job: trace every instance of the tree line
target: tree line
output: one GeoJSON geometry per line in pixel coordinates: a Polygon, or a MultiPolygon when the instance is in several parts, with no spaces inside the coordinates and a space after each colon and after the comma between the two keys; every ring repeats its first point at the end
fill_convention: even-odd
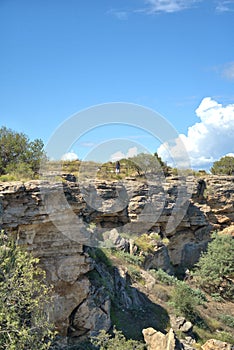
{"type": "MultiPolygon", "coordinates": [[[[31,141],[27,135],[21,132],[17,132],[9,128],[2,126],[0,129],[0,177],[1,177],[7,174],[17,174],[17,179],[20,179],[20,176],[30,178],[34,178],[38,173],[40,168],[40,164],[43,159],[46,159],[46,155],[44,151],[44,145],[42,140],[38,138],[32,141],[31,141]]],[[[152,173],[162,173],[166,176],[176,170],[171,168],[159,157],[157,153],[151,154],[142,153],[130,158],[121,160],[121,163],[126,165],[130,169],[134,170],[138,176],[143,176],[152,173]]],[[[214,162],[210,170],[211,174],[218,175],[234,175],[234,156],[223,156],[220,160],[214,162]]]]}

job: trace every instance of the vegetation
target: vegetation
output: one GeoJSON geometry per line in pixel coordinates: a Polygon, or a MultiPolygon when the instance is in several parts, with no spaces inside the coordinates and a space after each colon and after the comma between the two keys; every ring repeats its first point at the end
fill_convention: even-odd
{"type": "Polygon", "coordinates": [[[219,160],[215,162],[210,170],[212,174],[217,175],[233,175],[234,173],[234,157],[232,156],[224,156],[219,160]]]}
{"type": "Polygon", "coordinates": [[[135,170],[139,176],[147,175],[149,173],[159,174],[161,175],[165,172],[167,172],[167,167],[166,165],[159,156],[158,156],[156,152],[154,155],[142,153],[139,154],[127,160],[135,170]]]}
{"type": "Polygon", "coordinates": [[[38,266],[38,260],[15,244],[15,242],[7,237],[2,230],[0,237],[0,350],[18,350],[49,349],[54,335],[52,331],[52,326],[49,321],[47,308],[51,300],[50,289],[46,284],[45,279],[45,274],[38,266]]]}
{"type": "Polygon", "coordinates": [[[19,133],[5,127],[0,127],[0,175],[5,175],[2,180],[6,179],[6,174],[10,174],[15,179],[20,179],[25,177],[32,178],[39,170],[41,160],[44,156],[43,145],[44,147],[42,140],[36,139],[33,141],[29,141],[29,138],[23,133],[19,133]]]}
{"type": "Polygon", "coordinates": [[[149,253],[153,253],[155,248],[156,243],[159,241],[161,241],[161,238],[159,234],[151,234],[149,235],[145,233],[141,235],[135,239],[135,243],[139,248],[141,250],[144,252],[149,253]]]}
{"type": "Polygon", "coordinates": [[[209,243],[207,252],[203,253],[199,261],[196,266],[194,273],[194,277],[197,284],[205,291],[210,294],[215,293],[225,298],[233,299],[234,286],[233,282],[234,274],[234,262],[233,258],[234,254],[234,240],[230,235],[226,235],[214,234],[212,242],[209,243]]]}
{"type": "Polygon", "coordinates": [[[201,291],[193,289],[186,283],[182,281],[178,281],[173,289],[171,297],[171,303],[179,314],[180,315],[182,315],[187,319],[193,322],[197,322],[196,321],[199,317],[199,315],[196,309],[197,306],[205,303],[206,299],[204,295],[201,291]]]}
{"type": "Polygon", "coordinates": [[[103,329],[96,338],[95,336],[92,340],[92,343],[96,346],[101,350],[142,350],[146,349],[145,345],[140,342],[141,341],[131,340],[133,339],[127,340],[125,337],[122,332],[114,328],[113,332],[114,336],[113,337],[105,331],[103,329]]]}

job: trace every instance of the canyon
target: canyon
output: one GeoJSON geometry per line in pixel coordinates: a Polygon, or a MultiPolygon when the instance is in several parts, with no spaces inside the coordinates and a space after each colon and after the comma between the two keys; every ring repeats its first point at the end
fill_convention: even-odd
{"type": "MultiPolygon", "coordinates": [[[[202,179],[190,176],[185,178],[171,176],[163,180],[139,181],[133,178],[117,181],[94,180],[80,182],[71,177],[71,181],[63,181],[35,180],[27,182],[10,182],[0,183],[0,226],[8,234],[13,235],[19,244],[24,246],[36,256],[40,258],[40,264],[46,271],[48,283],[52,284],[54,289],[54,301],[50,313],[60,335],[66,337],[83,338],[97,334],[100,329],[108,330],[111,325],[111,301],[104,289],[96,285],[88,275],[95,270],[102,275],[107,274],[107,279],[111,278],[89,253],[88,246],[94,249],[109,247],[127,251],[133,254],[136,250],[134,239],[142,234],[157,235],[161,240],[155,243],[154,252],[146,256],[144,264],[145,270],[160,268],[169,273],[184,271],[193,267],[211,239],[212,232],[217,231],[234,235],[234,176],[217,176],[205,175],[202,179]]],[[[126,283],[126,271],[116,269],[116,275],[113,282],[115,287],[123,290],[126,283]]],[[[125,292],[123,303],[141,304],[139,294],[136,290],[131,302],[125,292]]]]}

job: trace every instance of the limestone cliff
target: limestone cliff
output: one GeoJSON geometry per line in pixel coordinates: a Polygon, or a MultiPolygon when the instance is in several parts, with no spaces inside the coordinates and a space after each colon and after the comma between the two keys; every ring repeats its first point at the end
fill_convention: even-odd
{"type": "Polygon", "coordinates": [[[221,230],[233,232],[234,222],[234,177],[226,177],[209,176],[205,177],[206,189],[204,193],[200,192],[197,179],[189,178],[181,184],[182,179],[170,178],[163,183],[152,182],[152,184],[130,180],[119,182],[112,182],[100,181],[83,183],[71,182],[54,183],[47,181],[31,181],[24,184],[20,182],[0,183],[0,225],[10,234],[14,234],[20,244],[27,245],[28,249],[38,256],[47,273],[48,281],[54,285],[55,295],[55,301],[52,315],[61,335],[81,337],[85,335],[95,334],[101,328],[108,329],[111,323],[110,316],[110,301],[109,296],[104,294],[103,289],[92,286],[86,274],[94,268],[94,262],[85,251],[84,246],[97,246],[102,243],[106,232],[116,227],[119,232],[131,232],[138,235],[145,232],[154,232],[169,240],[169,244],[158,247],[155,252],[147,267],[161,267],[166,269],[170,267],[190,267],[197,261],[201,252],[206,248],[212,230],[221,230]]]}

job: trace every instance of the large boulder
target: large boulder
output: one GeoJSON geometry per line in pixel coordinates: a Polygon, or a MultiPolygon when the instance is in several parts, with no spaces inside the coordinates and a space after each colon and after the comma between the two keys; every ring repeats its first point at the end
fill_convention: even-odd
{"type": "Polygon", "coordinates": [[[150,327],[146,329],[143,329],[142,334],[143,332],[144,339],[147,345],[147,349],[150,350],[178,350],[183,349],[179,341],[178,341],[172,328],[169,331],[166,335],[165,335],[159,331],[157,331],[153,328],[150,327]]]}

